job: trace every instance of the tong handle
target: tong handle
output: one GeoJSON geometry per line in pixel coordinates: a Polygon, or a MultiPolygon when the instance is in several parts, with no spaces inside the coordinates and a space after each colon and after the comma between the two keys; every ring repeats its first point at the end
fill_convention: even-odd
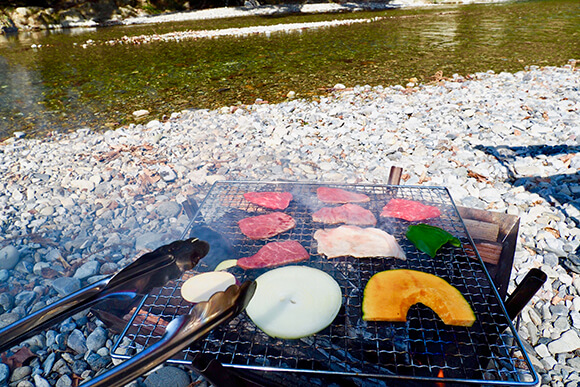
{"type": "Polygon", "coordinates": [[[9,349],[23,340],[32,336],[38,332],[47,328],[77,313],[97,301],[101,299],[101,294],[111,278],[109,277],[96,282],[65,297],[51,304],[4,328],[0,329],[0,353],[9,349]]]}
{"type": "Polygon", "coordinates": [[[231,285],[226,293],[220,292],[211,297],[209,301],[197,304],[188,315],[182,315],[173,320],[167,325],[166,330],[161,339],[138,354],[106,372],[82,384],[82,387],[94,387],[99,386],[108,387],[123,386],[162,363],[204,336],[216,327],[228,321],[240,313],[246,306],[253,294],[256,286],[255,282],[245,282],[238,290],[238,285],[231,285]],[[227,306],[221,308],[224,298],[227,306]],[[231,288],[233,292],[228,292],[231,288]]]}

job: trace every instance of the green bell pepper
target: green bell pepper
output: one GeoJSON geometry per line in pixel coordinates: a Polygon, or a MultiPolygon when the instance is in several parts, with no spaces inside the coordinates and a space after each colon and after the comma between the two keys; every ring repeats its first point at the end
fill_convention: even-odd
{"type": "Polygon", "coordinates": [[[461,241],[448,232],[438,227],[422,223],[420,224],[409,226],[407,231],[406,236],[420,251],[424,252],[434,259],[437,252],[444,244],[449,243],[456,247],[461,247],[461,241]]]}

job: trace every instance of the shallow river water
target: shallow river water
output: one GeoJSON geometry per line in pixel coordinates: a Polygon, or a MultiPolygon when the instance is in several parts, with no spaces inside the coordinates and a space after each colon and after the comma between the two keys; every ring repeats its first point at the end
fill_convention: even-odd
{"type": "Polygon", "coordinates": [[[432,81],[436,75],[451,76],[455,73],[465,75],[480,71],[518,71],[529,65],[563,65],[570,59],[580,59],[580,3],[576,0],[543,0],[479,5],[462,5],[348,14],[313,15],[290,15],[282,17],[255,17],[83,30],[72,30],[61,33],[42,33],[0,37],[0,140],[19,130],[31,135],[40,135],[55,131],[69,131],[87,127],[94,130],[115,128],[138,120],[131,112],[145,108],[151,113],[140,120],[152,120],[182,109],[213,108],[241,103],[250,104],[260,98],[271,103],[283,101],[291,90],[300,98],[315,98],[339,82],[345,85],[390,85],[432,81]],[[349,18],[370,18],[381,17],[373,22],[286,33],[149,43],[140,45],[105,45],[104,41],[135,35],[284,23],[296,23],[349,18]],[[97,44],[82,47],[90,39],[97,44]]]}

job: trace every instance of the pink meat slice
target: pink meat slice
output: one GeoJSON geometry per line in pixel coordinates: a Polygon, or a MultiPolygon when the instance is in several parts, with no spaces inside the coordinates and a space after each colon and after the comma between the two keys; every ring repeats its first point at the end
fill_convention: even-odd
{"type": "Polygon", "coordinates": [[[385,217],[392,217],[402,219],[409,221],[419,221],[440,216],[441,214],[440,210],[436,207],[423,204],[419,202],[405,199],[391,199],[383,208],[380,216],[385,217]]]}
{"type": "Polygon", "coordinates": [[[292,194],[288,192],[248,192],[243,195],[246,200],[257,205],[271,209],[282,210],[286,209],[293,198],[292,194]]]}
{"type": "Polygon", "coordinates": [[[326,203],[356,203],[369,202],[370,198],[364,194],[352,192],[337,188],[319,187],[317,190],[317,195],[320,200],[326,203]]]}
{"type": "Polygon", "coordinates": [[[291,216],[281,212],[273,212],[273,213],[246,218],[239,221],[238,224],[243,234],[249,238],[255,240],[269,238],[289,230],[296,226],[296,222],[291,216]]]}
{"type": "Polygon", "coordinates": [[[328,224],[337,224],[342,223],[365,226],[376,225],[377,221],[372,212],[356,204],[351,204],[350,203],[337,207],[324,207],[312,214],[313,221],[328,224]]]}
{"type": "Polygon", "coordinates": [[[271,242],[262,247],[255,255],[242,258],[237,261],[237,265],[243,269],[252,269],[276,266],[302,261],[308,259],[310,256],[304,247],[297,241],[285,241],[283,242],[271,242]]]}

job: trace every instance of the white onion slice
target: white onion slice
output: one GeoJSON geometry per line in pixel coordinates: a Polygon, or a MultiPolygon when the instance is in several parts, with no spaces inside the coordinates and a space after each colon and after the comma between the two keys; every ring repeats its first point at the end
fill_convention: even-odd
{"type": "Polygon", "coordinates": [[[337,282],[329,274],[317,269],[304,266],[286,266],[264,273],[256,279],[257,289],[246,309],[247,314],[257,326],[269,336],[290,339],[294,339],[309,336],[318,332],[330,325],[338,313],[342,303],[342,292],[337,282]]]}
{"type": "Polygon", "coordinates": [[[219,291],[224,291],[231,285],[235,284],[236,282],[235,276],[228,272],[214,272],[216,271],[199,274],[194,276],[185,281],[181,287],[181,295],[186,300],[193,303],[197,303],[207,301],[214,294],[219,291]]]}
{"type": "Polygon", "coordinates": [[[235,259],[228,259],[230,260],[225,260],[219,263],[214,270],[215,271],[222,271],[235,266],[237,265],[237,260],[235,259]]]}

